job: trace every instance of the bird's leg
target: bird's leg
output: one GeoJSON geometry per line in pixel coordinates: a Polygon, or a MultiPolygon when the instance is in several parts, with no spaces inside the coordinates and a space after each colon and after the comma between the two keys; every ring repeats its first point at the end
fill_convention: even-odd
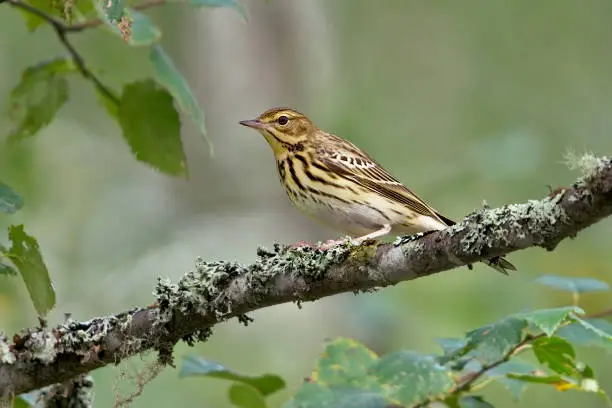
{"type": "Polygon", "coordinates": [[[360,244],[368,240],[374,240],[390,233],[392,228],[390,224],[384,224],[383,227],[378,230],[372,232],[363,236],[352,239],[352,242],[356,244],[360,244]]]}

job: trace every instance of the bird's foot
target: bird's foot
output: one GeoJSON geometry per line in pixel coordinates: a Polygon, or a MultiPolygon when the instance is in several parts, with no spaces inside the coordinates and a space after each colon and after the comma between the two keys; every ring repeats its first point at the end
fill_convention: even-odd
{"type": "Polygon", "coordinates": [[[393,243],[394,246],[397,247],[420,239],[436,231],[432,230],[432,231],[422,232],[407,236],[403,236],[397,237],[397,238],[393,243]]]}
{"type": "Polygon", "coordinates": [[[341,239],[339,240],[328,240],[320,244],[318,248],[322,250],[326,251],[346,241],[343,240],[345,239],[341,239]]]}
{"type": "Polygon", "coordinates": [[[301,240],[294,244],[289,246],[290,247],[288,248],[293,250],[305,247],[314,248],[315,246],[313,243],[306,241],[301,240]]]}

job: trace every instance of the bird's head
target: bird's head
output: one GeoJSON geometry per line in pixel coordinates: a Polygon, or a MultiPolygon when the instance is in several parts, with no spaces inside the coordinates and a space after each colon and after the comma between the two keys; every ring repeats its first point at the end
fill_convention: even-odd
{"type": "Polygon", "coordinates": [[[272,148],[277,157],[286,152],[303,150],[314,133],[316,132],[317,128],[306,116],[297,111],[290,108],[272,108],[259,115],[256,119],[240,121],[239,123],[245,126],[258,130],[265,138],[272,148]]]}

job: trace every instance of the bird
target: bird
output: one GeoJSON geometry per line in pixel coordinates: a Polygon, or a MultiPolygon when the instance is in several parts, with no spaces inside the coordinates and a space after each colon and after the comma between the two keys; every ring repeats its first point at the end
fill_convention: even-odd
{"type": "MultiPolygon", "coordinates": [[[[445,229],[455,224],[453,220],[442,215],[394,177],[369,155],[351,142],[319,128],[308,117],[294,109],[286,107],[276,107],[266,110],[254,119],[239,121],[241,125],[257,130],[272,148],[280,181],[290,200],[302,213],[336,231],[350,236],[356,244],[389,236],[422,235],[445,229]]],[[[483,262],[507,276],[509,270],[516,270],[515,266],[503,258],[495,257],[483,262]]]]}

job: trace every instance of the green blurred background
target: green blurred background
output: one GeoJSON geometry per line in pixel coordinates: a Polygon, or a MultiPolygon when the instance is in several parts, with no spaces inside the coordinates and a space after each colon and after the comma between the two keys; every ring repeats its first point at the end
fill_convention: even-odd
{"type": "MultiPolygon", "coordinates": [[[[57,291],[57,306],[50,319],[57,323],[67,311],[80,320],[151,303],[154,283],[158,275],[177,279],[193,267],[194,258],[253,261],[257,245],[335,238],[334,233],[311,223],[292,208],[279,185],[272,154],[262,137],[236,124],[273,106],[287,105],[302,111],[323,128],[354,141],[441,212],[456,219],[481,206],[484,199],[492,206],[542,197],[552,187],[570,183],[578,176],[562,162],[567,149],[604,155],[612,151],[612,2],[606,0],[420,1],[326,1],[257,0],[244,2],[250,18],[246,22],[230,9],[190,9],[176,4],[148,13],[165,29],[163,42],[191,84],[206,113],[208,130],[216,151],[214,158],[190,122],[184,120],[183,133],[191,173],[188,180],[171,179],[134,160],[118,127],[100,107],[90,84],[77,77],[71,79],[71,99],[48,128],[16,148],[0,150],[0,178],[24,195],[27,205],[16,215],[0,218],[0,227],[21,222],[38,238],[57,291]]],[[[342,295],[297,307],[285,304],[254,313],[255,323],[246,328],[234,321],[217,326],[211,340],[192,349],[180,344],[175,353],[179,365],[182,356],[194,352],[244,373],[276,372],[288,379],[288,390],[272,398],[273,406],[281,405],[309,373],[327,338],[354,336],[380,353],[402,348],[436,352],[435,337],[460,337],[466,331],[527,307],[567,306],[570,296],[533,283],[540,274],[587,276],[611,282],[610,239],[612,220],[604,220],[548,253],[536,248],[509,255],[519,271],[507,279],[480,265],[472,272],[462,268],[365,295],[342,295]]],[[[0,109],[6,111],[6,97],[26,66],[65,52],[47,26],[29,35],[18,11],[4,5],[0,7],[0,109]]],[[[147,49],[131,49],[118,38],[98,28],[72,37],[91,66],[105,70],[102,78],[115,86],[148,75],[147,49]]],[[[225,382],[212,379],[180,379],[170,367],[148,385],[132,406],[228,406],[225,382]]],[[[0,329],[8,333],[36,324],[35,315],[20,280],[0,278],[0,329]]],[[[135,381],[129,378],[155,357],[151,354],[94,372],[97,407],[112,406],[116,393],[133,390],[135,381]]],[[[520,405],[544,407],[605,406],[595,394],[559,393],[544,387],[530,387],[520,405]]],[[[579,358],[592,364],[605,389],[612,393],[612,357],[599,350],[579,349],[579,358]]],[[[610,307],[609,293],[588,295],[580,303],[588,312],[610,307]]],[[[500,385],[493,385],[484,392],[497,407],[516,406],[500,385]]],[[[5,114],[0,117],[0,130],[6,135],[10,125],[5,114]]]]}

